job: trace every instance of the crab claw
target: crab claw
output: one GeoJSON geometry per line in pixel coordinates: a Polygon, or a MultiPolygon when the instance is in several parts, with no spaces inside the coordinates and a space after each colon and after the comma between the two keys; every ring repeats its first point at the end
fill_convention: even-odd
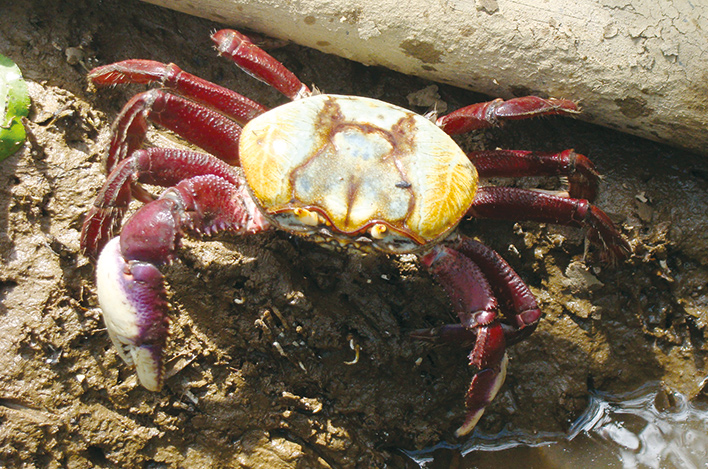
{"type": "MultiPolygon", "coordinates": [[[[465,435],[472,431],[483,414],[486,407],[492,402],[505,380],[508,360],[506,353],[506,332],[499,318],[499,306],[495,295],[487,277],[478,263],[460,251],[442,246],[436,246],[428,253],[421,257],[421,263],[426,266],[448,294],[461,322],[460,326],[445,326],[429,330],[414,331],[412,337],[432,342],[456,342],[461,345],[475,343],[469,355],[470,365],[477,369],[466,395],[466,405],[467,411],[464,424],[455,431],[457,437],[465,435]]],[[[512,339],[518,334],[511,332],[512,339]]]]}
{"type": "Polygon", "coordinates": [[[146,388],[152,391],[160,391],[164,377],[164,363],[162,354],[168,335],[169,318],[163,276],[153,264],[140,261],[126,261],[121,253],[120,246],[120,237],[111,240],[102,251],[97,264],[97,287],[99,301],[108,333],[119,355],[128,365],[135,365],[140,383],[146,388]]]}
{"type": "Polygon", "coordinates": [[[493,401],[504,382],[507,373],[508,357],[505,351],[508,340],[507,335],[514,340],[517,335],[506,326],[496,321],[486,325],[481,325],[472,329],[468,329],[458,324],[445,325],[430,329],[422,329],[411,332],[410,336],[415,339],[435,343],[453,343],[465,348],[473,345],[473,350],[469,353],[470,364],[479,370],[473,377],[466,395],[465,402],[467,411],[464,422],[455,432],[455,437],[461,437],[472,431],[482,416],[487,406],[493,401]]]}
{"type": "Polygon", "coordinates": [[[464,423],[455,432],[456,437],[461,437],[472,431],[482,416],[486,408],[493,400],[504,383],[507,371],[508,357],[505,351],[504,333],[501,324],[496,321],[488,325],[480,326],[477,332],[477,340],[474,347],[469,356],[471,365],[477,367],[479,371],[475,374],[470,384],[465,400],[467,412],[464,423]]]}

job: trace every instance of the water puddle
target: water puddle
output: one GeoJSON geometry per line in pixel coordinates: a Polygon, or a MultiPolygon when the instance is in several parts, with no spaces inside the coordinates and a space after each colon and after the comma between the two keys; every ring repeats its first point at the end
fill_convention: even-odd
{"type": "Polygon", "coordinates": [[[708,402],[690,402],[685,396],[666,391],[658,383],[646,385],[632,393],[616,396],[596,392],[591,395],[588,407],[584,413],[572,426],[568,434],[536,433],[517,431],[504,431],[494,435],[475,432],[470,440],[461,446],[442,445],[420,452],[408,453],[423,469],[500,467],[509,468],[623,468],[681,469],[708,468],[708,402]]]}

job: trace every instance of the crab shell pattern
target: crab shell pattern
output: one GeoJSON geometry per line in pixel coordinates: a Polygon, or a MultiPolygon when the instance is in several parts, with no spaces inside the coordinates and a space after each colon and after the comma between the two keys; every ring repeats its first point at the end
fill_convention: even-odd
{"type": "Polygon", "coordinates": [[[373,99],[349,96],[317,95],[280,106],[252,120],[244,127],[239,148],[241,166],[254,197],[267,215],[282,229],[299,234],[316,235],[323,227],[341,243],[358,242],[356,246],[364,250],[370,241],[379,250],[398,253],[411,252],[446,235],[466,213],[472,202],[477,186],[477,172],[467,156],[449,136],[426,118],[399,107],[373,99]]]}

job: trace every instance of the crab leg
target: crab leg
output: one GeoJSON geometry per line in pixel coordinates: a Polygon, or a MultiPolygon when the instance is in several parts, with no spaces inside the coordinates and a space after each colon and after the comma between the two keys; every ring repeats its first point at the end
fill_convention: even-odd
{"type": "Polygon", "coordinates": [[[246,36],[235,30],[224,29],[213,34],[212,39],[215,44],[220,55],[226,56],[247,73],[273,87],[287,97],[293,100],[312,95],[310,89],[304,84],[289,70],[276,59],[257,46],[246,36]]]}
{"type": "Polygon", "coordinates": [[[537,176],[564,176],[568,177],[570,197],[586,199],[593,201],[597,195],[599,176],[593,164],[588,158],[570,149],[557,153],[546,153],[516,150],[494,150],[470,152],[468,156],[478,170],[480,177],[514,177],[537,176]]]}
{"type": "Polygon", "coordinates": [[[588,200],[562,197],[531,190],[507,187],[481,187],[478,191],[471,207],[468,212],[469,216],[487,218],[535,221],[577,227],[589,227],[589,236],[592,241],[599,243],[608,251],[611,259],[623,259],[631,253],[631,246],[619,233],[606,213],[594,206],[588,200]]]}
{"type": "Polygon", "coordinates": [[[478,265],[469,258],[457,251],[443,246],[437,246],[421,259],[422,264],[426,266],[446,291],[461,321],[462,326],[469,330],[476,330],[476,342],[469,356],[470,364],[478,369],[471,382],[466,398],[467,415],[462,426],[456,430],[456,436],[462,436],[472,431],[484,412],[485,408],[490,404],[498,392],[505,379],[508,360],[505,351],[505,341],[503,328],[497,318],[498,312],[497,300],[487,279],[478,265]]]}
{"type": "MultiPolygon", "coordinates": [[[[535,297],[523,280],[503,258],[494,250],[475,240],[465,237],[454,244],[453,248],[468,257],[478,266],[490,285],[497,299],[501,303],[500,308],[511,325],[502,324],[506,343],[511,345],[528,337],[535,329],[541,316],[541,312],[539,308],[535,297]]],[[[411,333],[414,338],[435,342],[468,342],[474,339],[475,335],[474,330],[464,329],[460,324],[452,324],[429,329],[418,330],[411,333]]]]}
{"type": "MultiPolygon", "coordinates": [[[[503,324],[504,336],[507,345],[512,345],[521,341],[528,337],[535,329],[541,316],[541,312],[534,296],[528,287],[520,277],[504,259],[492,249],[479,242],[469,238],[464,238],[453,245],[454,249],[469,257],[481,270],[484,276],[489,282],[498,300],[503,305],[500,309],[504,314],[511,325],[503,324]]],[[[412,338],[435,343],[445,343],[458,344],[464,347],[474,343],[477,336],[477,329],[468,329],[460,324],[448,324],[432,328],[415,330],[410,334],[412,338]]]]}
{"type": "Polygon", "coordinates": [[[140,84],[160,83],[163,87],[218,111],[242,125],[268,110],[264,106],[229,89],[225,88],[181,70],[176,64],[166,64],[154,61],[134,59],[119,62],[95,68],[88,74],[88,78],[96,85],[101,86],[135,83],[140,84]]]}
{"type": "Polygon", "coordinates": [[[236,184],[218,176],[210,174],[186,179],[164,193],[160,198],[143,206],[128,220],[120,236],[110,241],[102,252],[97,265],[97,283],[99,300],[108,332],[120,356],[129,364],[135,364],[140,383],[149,390],[157,391],[162,387],[165,367],[162,353],[167,339],[169,317],[163,276],[158,267],[174,260],[181,238],[185,233],[200,234],[227,230],[240,234],[256,233],[268,229],[270,225],[263,217],[248,193],[244,179],[239,177],[236,184]]]}
{"type": "MultiPolygon", "coordinates": [[[[123,216],[130,202],[137,183],[142,183],[167,187],[173,186],[182,180],[199,175],[211,174],[220,177],[238,187],[241,177],[233,167],[211,155],[183,150],[160,148],[138,149],[127,158],[121,161],[109,175],[106,182],[85,219],[82,230],[81,243],[82,249],[87,256],[94,258],[108,240],[116,234],[123,216]]],[[[154,200],[150,197],[140,199],[146,203],[154,200]]]]}
{"type": "Polygon", "coordinates": [[[462,253],[478,265],[489,282],[496,296],[503,304],[502,310],[513,325],[514,331],[504,335],[508,342],[515,343],[523,339],[535,329],[541,316],[541,312],[539,308],[535,297],[526,284],[512,268],[496,251],[477,241],[469,238],[462,238],[453,248],[462,253]],[[523,338],[518,337],[520,330],[525,330],[523,338]]]}
{"type": "Polygon", "coordinates": [[[111,172],[115,164],[128,156],[140,147],[144,142],[149,122],[153,122],[175,132],[187,140],[232,165],[238,164],[238,143],[242,128],[230,119],[218,112],[177,95],[171,94],[159,88],[135,95],[125,106],[116,120],[106,162],[107,170],[111,172]]]}
{"type": "MultiPolygon", "coordinates": [[[[508,321],[512,326],[506,326],[504,336],[508,344],[516,343],[526,338],[536,327],[542,315],[535,297],[527,285],[508,263],[494,250],[473,239],[464,237],[452,245],[453,249],[465,255],[477,265],[489,283],[508,321]]],[[[453,330],[458,325],[449,325],[438,331],[426,329],[414,332],[416,338],[436,341],[438,337],[446,342],[445,335],[452,340],[464,340],[463,332],[453,330]]]]}
{"type": "Polygon", "coordinates": [[[578,107],[573,101],[550,98],[546,99],[534,96],[527,96],[506,100],[498,99],[488,102],[474,104],[457,110],[447,115],[439,117],[436,123],[447,133],[451,135],[499,125],[505,120],[516,120],[548,115],[574,115],[580,112],[578,107]]]}

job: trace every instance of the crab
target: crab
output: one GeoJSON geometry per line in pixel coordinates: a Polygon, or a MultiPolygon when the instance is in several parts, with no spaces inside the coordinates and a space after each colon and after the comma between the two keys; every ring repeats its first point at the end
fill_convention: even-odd
{"type": "Polygon", "coordinates": [[[505,348],[531,335],[542,314],[529,287],[501,256],[475,239],[460,235],[456,228],[465,217],[526,220],[584,228],[606,257],[619,260],[630,254],[630,246],[603,211],[590,203],[596,197],[599,176],[589,159],[569,149],[555,154],[506,150],[464,152],[450,136],[514,120],[547,115],[576,115],[580,108],[572,101],[531,96],[473,104],[441,117],[426,116],[374,99],[315,92],[246,36],[234,30],[220,30],[212,35],[218,52],[255,77],[274,87],[292,101],[270,110],[240,94],[187,73],[175,65],[146,60],[128,60],[95,68],[88,77],[96,86],[134,83],[162,85],[132,97],[116,119],[106,161],[109,175],[82,227],[81,250],[96,262],[97,294],[108,333],[121,359],[136,368],[139,381],[147,390],[160,391],[165,379],[164,350],[168,336],[169,308],[161,267],[175,260],[183,236],[201,237],[227,231],[240,236],[278,229],[333,248],[391,255],[414,254],[448,294],[460,323],[411,332],[417,340],[470,344],[469,362],[475,370],[466,398],[466,416],[456,435],[470,433],[505,381],[508,360],[505,348]],[[556,193],[481,184],[487,177],[510,177],[557,175],[568,179],[568,192],[556,193]],[[150,122],[169,129],[206,152],[143,146],[150,122]],[[132,199],[145,203],[123,224],[123,218],[132,199]],[[142,187],[142,183],[167,188],[157,197],[142,187]]]}

